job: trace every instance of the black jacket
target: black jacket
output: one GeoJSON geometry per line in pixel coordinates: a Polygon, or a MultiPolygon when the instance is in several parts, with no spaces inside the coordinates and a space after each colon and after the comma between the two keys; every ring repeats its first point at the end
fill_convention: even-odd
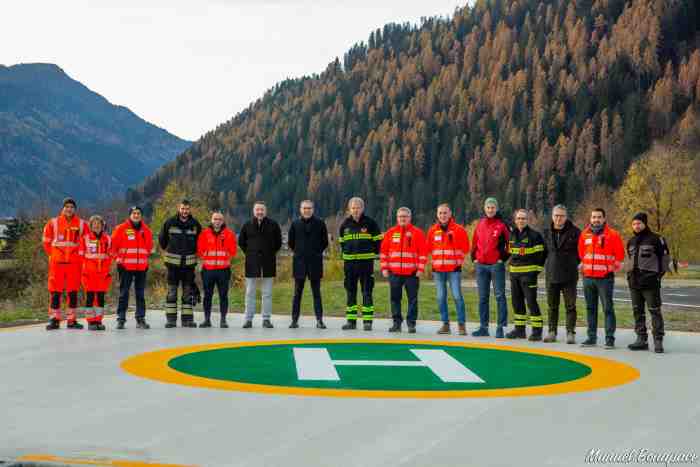
{"type": "Polygon", "coordinates": [[[669,249],[664,239],[647,228],[636,234],[628,241],[626,250],[625,267],[630,288],[639,289],[653,288],[660,287],[660,281],[663,276],[669,269],[669,249]]]}
{"type": "Polygon", "coordinates": [[[166,220],[159,235],[159,244],[164,251],[164,260],[167,266],[194,267],[197,261],[196,256],[197,243],[198,237],[202,230],[202,226],[192,215],[184,223],[180,218],[178,214],[166,220]]]}
{"type": "Polygon", "coordinates": [[[554,229],[553,224],[550,224],[550,228],[544,232],[544,238],[548,253],[545,269],[545,275],[547,283],[559,284],[577,282],[579,277],[578,268],[580,261],[578,250],[578,244],[581,231],[568,219],[561,230],[554,229]]]}
{"type": "Polygon", "coordinates": [[[521,231],[516,228],[511,229],[509,240],[509,251],[510,256],[509,271],[512,274],[529,274],[538,275],[543,269],[547,256],[547,252],[542,235],[528,226],[521,231]]]}
{"type": "Polygon", "coordinates": [[[356,222],[352,216],[347,217],[339,228],[339,241],[341,245],[343,260],[357,262],[371,262],[378,257],[383,236],[376,222],[371,218],[363,214],[356,222]]]}
{"type": "Polygon", "coordinates": [[[270,277],[276,277],[276,254],[280,250],[282,243],[281,230],[279,224],[273,220],[266,217],[259,224],[256,218],[245,223],[242,228],[239,237],[239,245],[245,254],[245,276],[249,278],[270,277]]]}
{"type": "Polygon", "coordinates": [[[323,275],[323,252],[328,246],[328,234],[326,224],[320,219],[314,216],[308,219],[299,218],[292,223],[288,233],[288,246],[293,252],[293,276],[296,278],[304,278],[307,276],[311,279],[320,279],[323,275]]]}

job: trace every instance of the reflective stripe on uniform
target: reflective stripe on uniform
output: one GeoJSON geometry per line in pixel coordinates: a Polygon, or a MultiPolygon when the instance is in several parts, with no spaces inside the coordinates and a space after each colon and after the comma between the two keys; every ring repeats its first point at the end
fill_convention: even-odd
{"type": "Polygon", "coordinates": [[[87,259],[108,259],[110,255],[103,253],[96,253],[98,254],[92,253],[85,253],[84,256],[87,259]]]}
{"type": "Polygon", "coordinates": [[[342,259],[346,261],[353,260],[372,260],[377,259],[377,255],[374,253],[349,254],[343,253],[342,259]]]}
{"type": "Polygon", "coordinates": [[[524,248],[524,253],[525,254],[521,255],[520,252],[522,248],[518,247],[510,246],[510,252],[511,254],[515,254],[521,256],[532,254],[545,251],[544,250],[544,245],[536,245],[536,246],[528,248],[524,248]]]}
{"type": "Polygon", "coordinates": [[[543,267],[538,265],[516,266],[510,265],[508,270],[512,273],[522,273],[535,272],[539,272],[543,271],[543,267]]]}

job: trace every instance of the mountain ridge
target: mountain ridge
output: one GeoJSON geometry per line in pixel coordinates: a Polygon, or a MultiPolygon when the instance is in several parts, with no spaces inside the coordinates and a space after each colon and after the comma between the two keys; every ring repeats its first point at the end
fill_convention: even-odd
{"type": "Polygon", "coordinates": [[[0,65],[0,178],[0,182],[5,188],[0,195],[0,214],[15,214],[18,210],[51,209],[65,196],[73,196],[83,204],[91,205],[123,196],[128,187],[137,183],[180,153],[191,144],[144,120],[125,106],[112,104],[108,100],[72,78],[59,65],[48,63],[24,63],[10,66],[0,65]]]}
{"type": "Polygon", "coordinates": [[[205,135],[171,163],[165,165],[130,194],[133,200],[152,202],[173,181],[204,193],[211,208],[223,208],[237,218],[247,217],[250,203],[258,198],[267,201],[271,214],[283,220],[295,216],[298,200],[313,198],[326,217],[342,212],[346,200],[354,194],[366,198],[370,211],[382,222],[393,218],[393,210],[400,205],[410,205],[419,216],[430,218],[437,202],[451,202],[461,218],[478,215],[485,195],[498,195],[506,212],[521,206],[542,213],[557,202],[575,206],[596,186],[618,186],[629,165],[657,139],[697,140],[700,87],[699,18],[697,4],[688,0],[669,2],[658,0],[480,0],[446,19],[432,18],[417,26],[390,24],[372,33],[368,41],[357,44],[319,74],[280,82],[242,112],[205,135]]]}

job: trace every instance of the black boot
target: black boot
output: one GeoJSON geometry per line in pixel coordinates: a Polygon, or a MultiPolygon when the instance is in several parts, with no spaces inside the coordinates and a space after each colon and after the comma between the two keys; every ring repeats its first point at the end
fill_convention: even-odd
{"type": "Polygon", "coordinates": [[[327,328],[323,321],[320,319],[318,319],[316,324],[316,328],[321,329],[325,329],[327,328]]]}
{"type": "Polygon", "coordinates": [[[71,321],[70,323],[69,321],[66,327],[69,329],[83,329],[84,327],[84,326],[76,321],[71,321]]]}
{"type": "Polygon", "coordinates": [[[118,319],[116,329],[121,330],[125,329],[125,319],[118,319]]]}
{"type": "Polygon", "coordinates": [[[99,331],[103,331],[107,329],[106,328],[103,323],[99,322],[98,322],[96,323],[95,324],[95,330],[99,331]]]}
{"type": "Polygon", "coordinates": [[[150,329],[150,325],[146,322],[144,318],[140,318],[136,320],[137,322],[136,328],[138,329],[142,329],[147,330],[145,329],[150,329]]]}
{"type": "Polygon", "coordinates": [[[60,321],[57,320],[52,318],[46,326],[46,330],[48,331],[52,330],[56,330],[60,328],[60,321]]]}
{"type": "Polygon", "coordinates": [[[401,332],[402,327],[400,322],[394,322],[392,326],[388,329],[388,332],[393,332],[391,333],[397,332],[401,332]]]}
{"type": "Polygon", "coordinates": [[[416,324],[414,323],[408,323],[407,325],[408,333],[412,334],[416,333],[416,324]]]}
{"type": "Polygon", "coordinates": [[[228,328],[229,326],[226,319],[226,316],[222,316],[220,320],[220,328],[228,328]]]}
{"type": "Polygon", "coordinates": [[[175,313],[166,313],[166,321],[165,328],[175,328],[177,325],[177,314],[175,313]]]}
{"type": "Polygon", "coordinates": [[[528,340],[534,342],[542,341],[542,328],[533,328],[529,337],[528,340]]]}
{"type": "Polygon", "coordinates": [[[526,338],[526,335],[525,326],[521,326],[519,325],[514,327],[514,329],[507,333],[505,337],[509,339],[522,339],[526,338]]]}
{"type": "Polygon", "coordinates": [[[199,328],[211,328],[212,326],[211,321],[209,316],[205,316],[204,320],[203,322],[199,324],[199,328]]]}
{"type": "Polygon", "coordinates": [[[270,329],[274,327],[270,319],[264,319],[262,325],[263,329],[264,328],[270,329]]]}
{"type": "Polygon", "coordinates": [[[663,340],[661,337],[658,337],[654,339],[654,352],[657,353],[664,353],[663,340]]]}
{"type": "Polygon", "coordinates": [[[645,335],[637,335],[637,340],[633,343],[628,345],[628,349],[634,351],[647,350],[649,349],[648,342],[648,337],[645,335]]]}
{"type": "Polygon", "coordinates": [[[348,320],[347,323],[342,326],[342,330],[355,330],[357,327],[356,320],[348,320]]]}
{"type": "Polygon", "coordinates": [[[364,321],[363,324],[363,330],[366,331],[371,331],[372,329],[372,321],[364,321]]]}
{"type": "Polygon", "coordinates": [[[298,322],[297,320],[292,320],[292,321],[289,326],[290,329],[295,329],[299,327],[298,322]]]}
{"type": "Polygon", "coordinates": [[[184,328],[196,328],[197,324],[194,322],[194,318],[193,314],[182,314],[181,312],[181,326],[184,328]]]}

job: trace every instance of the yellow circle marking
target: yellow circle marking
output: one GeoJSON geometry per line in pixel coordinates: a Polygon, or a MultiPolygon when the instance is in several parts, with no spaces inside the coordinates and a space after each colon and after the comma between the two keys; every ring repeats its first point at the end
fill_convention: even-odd
{"type": "Polygon", "coordinates": [[[221,390],[290,395],[372,398],[471,398],[552,395],[595,390],[619,386],[638,379],[640,374],[637,369],[619,362],[603,358],[557,351],[476,343],[441,342],[425,340],[328,339],[310,339],[308,340],[289,340],[212,344],[181,347],[155,351],[137,355],[122,362],[121,368],[133,375],[166,383],[221,390]],[[536,386],[500,389],[416,391],[386,390],[360,390],[313,388],[256,384],[219,380],[195,376],[179,372],[169,367],[168,362],[174,358],[191,353],[216,349],[317,343],[322,344],[349,344],[353,343],[438,345],[448,347],[482,348],[558,357],[583,364],[591,368],[591,374],[573,381],[536,386]]]}

